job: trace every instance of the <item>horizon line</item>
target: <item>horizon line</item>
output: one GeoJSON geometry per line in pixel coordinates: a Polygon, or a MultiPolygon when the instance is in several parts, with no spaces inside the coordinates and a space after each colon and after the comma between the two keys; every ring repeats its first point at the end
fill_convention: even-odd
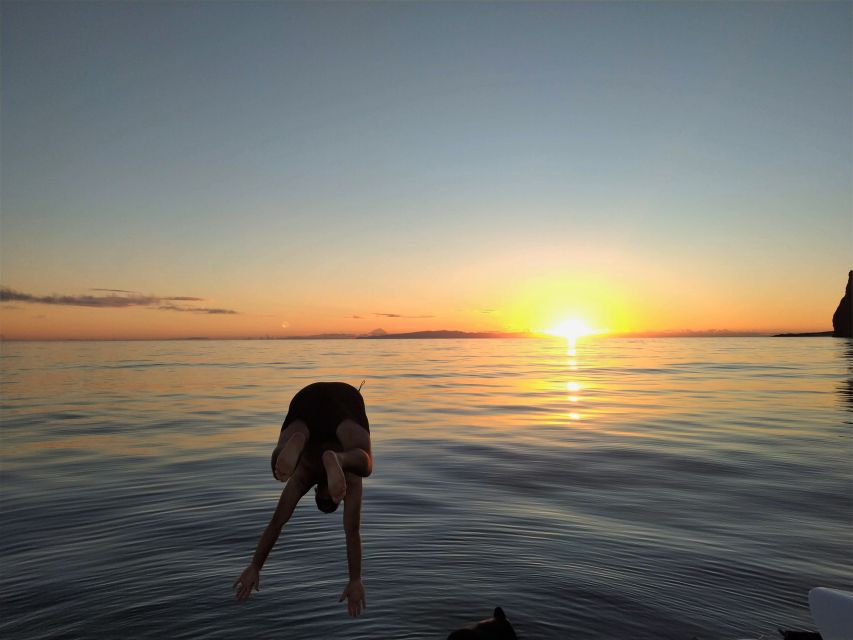
{"type": "MultiPolygon", "coordinates": [[[[436,340],[449,339],[551,339],[565,340],[566,338],[538,332],[468,332],[448,330],[435,330],[387,334],[379,336],[364,334],[340,334],[336,333],[280,336],[269,335],[249,336],[179,336],[157,337],[49,337],[36,338],[0,336],[0,342],[108,342],[175,341],[239,341],[312,340],[317,341],[340,340],[364,340],[411,339],[436,340]],[[440,335],[423,335],[452,333],[452,336],[440,335]]],[[[578,340],[591,339],[607,339],[708,338],[779,337],[813,337],[832,336],[833,330],[818,331],[792,332],[761,330],[678,330],[676,331],[647,331],[591,334],[579,337],[578,340]]]]}

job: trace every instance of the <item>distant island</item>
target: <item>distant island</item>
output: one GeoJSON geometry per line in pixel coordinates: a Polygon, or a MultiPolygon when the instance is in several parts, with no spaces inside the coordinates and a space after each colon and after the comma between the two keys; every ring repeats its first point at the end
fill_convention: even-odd
{"type": "MultiPolygon", "coordinates": [[[[288,340],[326,340],[349,339],[537,339],[548,338],[552,339],[556,337],[550,334],[537,332],[469,332],[457,330],[431,330],[401,333],[388,333],[380,329],[364,334],[342,333],[330,333],[294,336],[268,336],[261,339],[288,340]]],[[[640,332],[612,333],[593,334],[593,336],[612,338],[690,338],[727,337],[765,337],[771,335],[767,332],[721,330],[709,329],[703,330],[648,331],[640,332]]]]}
{"type": "Polygon", "coordinates": [[[526,332],[470,332],[451,330],[438,330],[401,333],[388,333],[381,329],[377,329],[367,334],[331,333],[301,336],[285,336],[277,339],[294,340],[352,339],[484,339],[529,338],[541,337],[537,334],[526,332]]]}
{"type": "Polygon", "coordinates": [[[832,337],[835,333],[832,331],[824,331],[822,332],[794,333],[775,334],[774,337],[832,337]]]}
{"type": "Polygon", "coordinates": [[[470,339],[507,338],[527,338],[538,337],[537,334],[520,332],[513,333],[501,332],[470,332],[446,330],[438,330],[434,331],[422,331],[392,334],[386,333],[379,334],[373,333],[359,337],[363,339],[470,339]]]}

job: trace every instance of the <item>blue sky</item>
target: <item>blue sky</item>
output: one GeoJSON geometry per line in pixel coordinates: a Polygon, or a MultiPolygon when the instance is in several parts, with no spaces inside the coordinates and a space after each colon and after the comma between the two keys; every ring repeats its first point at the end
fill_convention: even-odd
{"type": "MultiPolygon", "coordinates": [[[[206,296],[254,314],[311,318],[304,324],[331,329],[353,291],[381,306],[435,312],[440,324],[468,322],[447,310],[472,305],[512,309],[525,282],[544,277],[619,280],[658,281],[648,296],[659,301],[694,286],[766,327],[769,319],[748,305],[756,299],[791,314],[781,296],[800,296],[814,307],[834,296],[851,262],[851,175],[853,171],[851,3],[831,3],[165,3],[4,3],[2,7],[2,167],[2,285],[33,293],[75,293],[97,286],[206,296]],[[487,274],[514,284],[514,298],[503,300],[487,274]]],[[[660,316],[641,311],[630,329],[662,328],[660,316]]],[[[674,306],[672,326],[687,326],[696,314],[674,306]]],[[[819,322],[797,313],[796,326],[819,322]]]]}

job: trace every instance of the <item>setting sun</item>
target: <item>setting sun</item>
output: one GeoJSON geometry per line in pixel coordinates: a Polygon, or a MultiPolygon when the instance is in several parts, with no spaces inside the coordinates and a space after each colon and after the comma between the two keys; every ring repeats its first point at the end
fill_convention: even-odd
{"type": "Polygon", "coordinates": [[[565,338],[570,340],[574,340],[578,338],[596,333],[596,331],[590,328],[583,320],[576,318],[571,318],[562,321],[557,325],[545,331],[546,334],[565,338]]]}

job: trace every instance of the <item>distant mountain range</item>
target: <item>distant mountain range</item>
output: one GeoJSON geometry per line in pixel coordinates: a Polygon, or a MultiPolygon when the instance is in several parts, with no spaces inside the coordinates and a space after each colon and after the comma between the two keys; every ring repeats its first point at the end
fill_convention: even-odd
{"type": "Polygon", "coordinates": [[[381,329],[377,329],[366,334],[331,333],[301,336],[288,336],[280,339],[297,340],[340,339],[489,339],[512,338],[535,338],[536,334],[521,332],[470,332],[450,330],[444,330],[422,331],[402,333],[388,333],[381,329]]]}
{"type": "Polygon", "coordinates": [[[359,338],[368,339],[455,339],[464,338],[468,339],[473,338],[531,338],[537,336],[531,333],[519,332],[510,333],[506,332],[470,332],[446,330],[437,330],[435,331],[423,331],[391,334],[387,333],[378,334],[373,332],[359,338]]]}
{"type": "MultiPolygon", "coordinates": [[[[273,339],[300,340],[346,339],[509,339],[550,338],[555,337],[548,334],[529,332],[470,332],[454,330],[436,330],[399,333],[388,333],[381,329],[377,329],[367,334],[331,333],[300,336],[289,336],[273,339]]],[[[688,330],[672,331],[659,331],[601,334],[601,337],[616,338],[660,338],[707,337],[753,337],[768,336],[770,332],[756,332],[708,329],[699,331],[688,330]]]]}

